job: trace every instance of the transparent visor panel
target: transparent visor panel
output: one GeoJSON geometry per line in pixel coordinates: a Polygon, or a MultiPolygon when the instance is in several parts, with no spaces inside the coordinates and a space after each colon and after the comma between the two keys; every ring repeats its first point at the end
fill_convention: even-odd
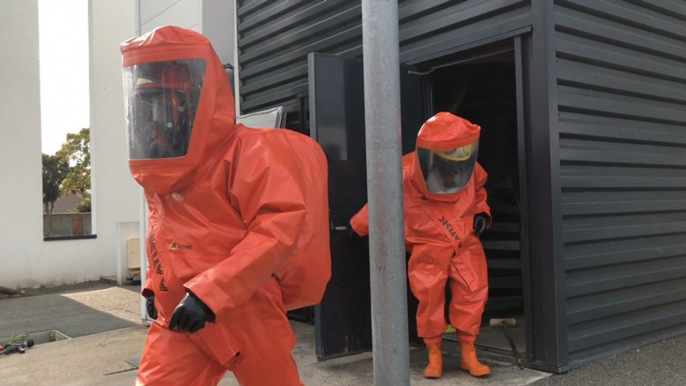
{"type": "Polygon", "coordinates": [[[183,157],[187,154],[204,78],[206,65],[204,59],[188,59],[145,63],[124,67],[125,96],[127,116],[127,138],[129,150],[129,158],[133,160],[183,157]]]}
{"type": "Polygon", "coordinates": [[[419,163],[428,192],[439,194],[450,194],[458,191],[462,189],[466,186],[470,179],[477,161],[479,141],[478,140],[468,145],[452,149],[448,149],[436,150],[418,147],[417,152],[419,163]]]}

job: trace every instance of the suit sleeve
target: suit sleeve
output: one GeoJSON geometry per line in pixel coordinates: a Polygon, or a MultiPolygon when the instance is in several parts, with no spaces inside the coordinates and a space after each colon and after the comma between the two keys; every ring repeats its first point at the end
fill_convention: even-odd
{"type": "Polygon", "coordinates": [[[229,198],[232,205],[240,214],[247,227],[247,233],[241,242],[235,246],[226,259],[187,282],[184,287],[199,298],[217,315],[239,305],[252,296],[272,275],[277,269],[294,251],[305,219],[306,211],[303,189],[304,183],[297,163],[289,148],[277,144],[267,147],[262,144],[258,146],[243,146],[249,149],[240,154],[229,180],[229,198]]]}
{"type": "Polygon", "coordinates": [[[153,286],[152,279],[150,275],[150,270],[146,268],[146,278],[144,282],[143,288],[141,293],[143,297],[148,298],[152,295],[154,295],[154,291],[153,286]]]}
{"type": "Polygon", "coordinates": [[[363,208],[350,219],[350,224],[354,231],[360,236],[365,236],[369,234],[368,211],[368,203],[363,208]]]}
{"type": "Polygon", "coordinates": [[[490,208],[487,203],[487,194],[486,190],[484,186],[486,183],[488,175],[486,171],[477,163],[474,170],[474,176],[476,184],[475,189],[475,214],[482,213],[486,213],[489,217],[489,227],[492,222],[492,217],[490,212],[490,208]]]}
{"type": "MultiPolygon", "coordinates": [[[[154,287],[149,267],[141,267],[141,268],[146,270],[146,278],[143,284],[141,295],[147,299],[148,298],[153,295],[154,295],[154,287]]],[[[146,241],[148,237],[149,236],[147,232],[146,233],[146,241]]],[[[149,253],[146,249],[146,254],[149,253]]],[[[150,261],[148,260],[146,259],[146,261],[150,261]]]]}

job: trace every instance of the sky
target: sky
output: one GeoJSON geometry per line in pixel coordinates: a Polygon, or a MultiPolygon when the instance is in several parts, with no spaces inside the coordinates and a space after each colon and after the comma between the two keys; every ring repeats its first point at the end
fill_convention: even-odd
{"type": "Polygon", "coordinates": [[[42,148],[43,153],[54,154],[65,141],[67,133],[76,133],[90,125],[89,71],[88,0],[39,0],[39,36],[42,148]]]}

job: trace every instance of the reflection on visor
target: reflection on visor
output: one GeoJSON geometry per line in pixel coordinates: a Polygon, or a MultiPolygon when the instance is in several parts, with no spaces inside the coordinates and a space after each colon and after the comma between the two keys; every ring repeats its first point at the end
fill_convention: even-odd
{"type": "Polygon", "coordinates": [[[127,108],[127,128],[130,159],[172,158],[186,156],[189,146],[205,71],[205,61],[201,59],[182,60],[147,63],[126,67],[124,71],[127,108]]]}
{"type": "Polygon", "coordinates": [[[471,155],[474,144],[470,144],[465,146],[447,150],[440,150],[434,151],[437,155],[445,159],[456,161],[463,161],[469,158],[471,155]]]}
{"type": "Polygon", "coordinates": [[[420,166],[426,185],[428,191],[432,193],[443,194],[448,194],[456,192],[464,188],[470,180],[478,155],[478,140],[472,144],[458,148],[446,150],[434,150],[422,148],[417,148],[417,153],[420,166]]]}

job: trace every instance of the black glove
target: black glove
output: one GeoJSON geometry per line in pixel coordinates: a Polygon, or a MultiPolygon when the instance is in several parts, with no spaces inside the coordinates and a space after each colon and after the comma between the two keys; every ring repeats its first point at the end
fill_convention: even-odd
{"type": "Polygon", "coordinates": [[[147,297],[146,302],[146,307],[148,315],[153,319],[156,320],[158,315],[157,316],[157,311],[155,305],[155,301],[154,303],[155,298],[154,294],[147,297]]]}
{"type": "Polygon", "coordinates": [[[191,293],[187,293],[172,313],[169,324],[169,329],[184,332],[188,332],[193,333],[203,328],[204,328],[206,322],[214,320],[215,315],[201,300],[191,293]]]}
{"type": "Polygon", "coordinates": [[[474,229],[474,234],[478,237],[480,237],[486,229],[488,223],[489,217],[487,214],[483,213],[475,214],[473,227],[474,229]]]}

